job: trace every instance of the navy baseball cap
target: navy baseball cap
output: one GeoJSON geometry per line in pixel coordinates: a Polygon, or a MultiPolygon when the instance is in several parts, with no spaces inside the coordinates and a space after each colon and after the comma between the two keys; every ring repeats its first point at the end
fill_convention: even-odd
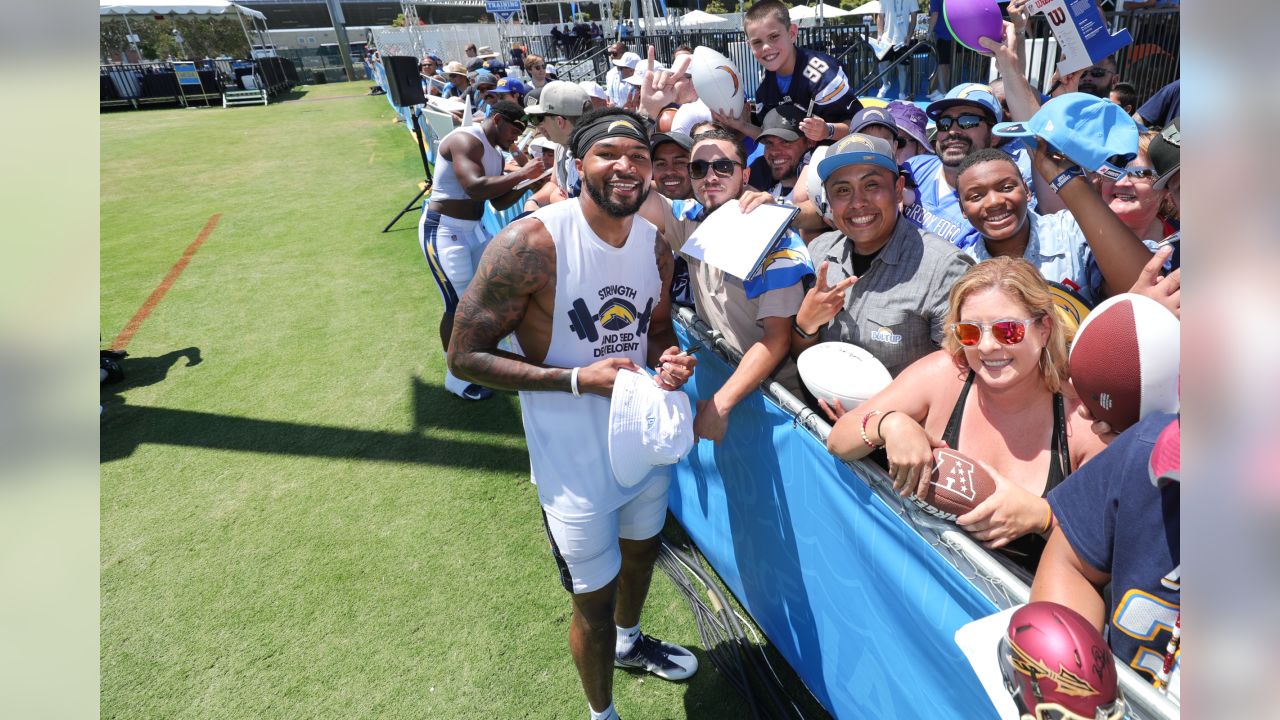
{"type": "Polygon", "coordinates": [[[757,139],[769,136],[776,136],[785,141],[791,142],[799,140],[803,134],[799,127],[799,123],[805,116],[803,111],[793,106],[784,106],[780,105],[769,111],[763,119],[760,133],[757,139]]]}
{"type": "Polygon", "coordinates": [[[1025,122],[1009,122],[996,124],[993,129],[994,134],[1006,137],[1035,137],[1045,141],[1086,170],[1097,173],[1109,179],[1118,180],[1124,177],[1126,166],[1136,157],[1138,149],[1138,129],[1134,120],[1119,106],[1107,99],[1077,92],[1062,95],[1047,101],[1032,118],[1025,122]]]}
{"type": "Polygon", "coordinates": [[[498,82],[493,89],[486,92],[486,94],[495,93],[514,93],[523,95],[527,89],[519,79],[512,77],[503,77],[498,82]]]}
{"type": "Polygon", "coordinates": [[[991,120],[992,124],[1001,122],[1003,118],[999,102],[989,86],[979,83],[965,83],[953,87],[942,100],[936,101],[928,105],[925,111],[929,118],[936,121],[943,111],[955,106],[969,106],[983,111],[991,120]]]}
{"type": "Polygon", "coordinates": [[[818,177],[823,183],[836,171],[846,166],[858,164],[873,164],[889,170],[897,175],[900,169],[895,160],[895,151],[889,142],[881,138],[856,133],[852,133],[833,145],[817,166],[818,177]]]}
{"type": "Polygon", "coordinates": [[[894,117],[888,108],[876,107],[867,107],[858,111],[850,121],[850,131],[854,133],[860,133],[863,129],[872,125],[880,125],[889,129],[894,133],[895,137],[900,134],[900,129],[894,117]]]}

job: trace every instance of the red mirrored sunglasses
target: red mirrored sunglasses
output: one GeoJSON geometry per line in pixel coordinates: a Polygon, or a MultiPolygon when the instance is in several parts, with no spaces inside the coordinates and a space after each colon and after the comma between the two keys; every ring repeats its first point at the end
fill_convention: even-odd
{"type": "Polygon", "coordinates": [[[1024,340],[1027,326],[1034,322],[1036,318],[1024,320],[1007,319],[989,323],[967,322],[956,322],[951,325],[951,329],[962,346],[971,347],[979,344],[984,330],[989,330],[996,341],[1005,345],[1016,345],[1024,340]]]}

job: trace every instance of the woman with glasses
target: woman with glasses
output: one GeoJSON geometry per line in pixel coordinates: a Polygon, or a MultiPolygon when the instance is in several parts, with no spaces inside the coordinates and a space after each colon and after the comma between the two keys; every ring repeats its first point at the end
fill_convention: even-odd
{"type": "Polygon", "coordinates": [[[841,417],[828,438],[828,450],[844,459],[860,458],[883,446],[895,489],[904,496],[926,493],[935,448],[950,447],[981,463],[997,481],[997,491],[974,510],[958,518],[956,523],[988,548],[999,550],[1032,573],[1054,521],[1044,494],[1105,447],[1103,441],[1090,430],[1091,422],[1077,412],[1080,402],[1063,390],[1067,383],[1067,346],[1050,289],[1035,267],[1023,260],[999,257],[972,266],[951,289],[943,349],[916,362],[879,393],[841,417]]]}
{"type": "Polygon", "coordinates": [[[1125,177],[1115,181],[1101,177],[1097,179],[1102,196],[1110,208],[1139,239],[1158,242],[1173,232],[1173,228],[1166,226],[1160,215],[1161,208],[1166,198],[1166,190],[1154,188],[1158,176],[1149,157],[1149,149],[1152,139],[1159,135],[1154,132],[1144,132],[1139,135],[1139,149],[1137,157],[1125,167],[1125,177]]]}
{"type": "Polygon", "coordinates": [[[529,84],[534,88],[542,88],[548,81],[546,70],[546,62],[542,56],[531,54],[524,59],[524,69],[529,78],[529,84]]]}

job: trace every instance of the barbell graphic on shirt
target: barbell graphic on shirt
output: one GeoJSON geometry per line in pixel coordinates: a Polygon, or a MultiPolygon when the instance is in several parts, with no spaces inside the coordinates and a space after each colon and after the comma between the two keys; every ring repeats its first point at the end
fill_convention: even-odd
{"type": "Polygon", "coordinates": [[[602,305],[598,313],[593,314],[582,298],[574,300],[572,307],[567,313],[570,320],[570,329],[581,339],[594,343],[600,338],[597,323],[608,330],[615,331],[623,330],[633,323],[637,324],[636,335],[645,335],[652,314],[653,298],[650,298],[643,312],[637,313],[635,306],[626,300],[619,298],[611,298],[602,305]]]}

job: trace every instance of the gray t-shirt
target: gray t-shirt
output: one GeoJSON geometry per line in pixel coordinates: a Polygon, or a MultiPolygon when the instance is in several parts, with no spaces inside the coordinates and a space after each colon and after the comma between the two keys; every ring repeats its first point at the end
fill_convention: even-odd
{"type": "MultiPolygon", "coordinates": [[[[821,340],[850,342],[864,348],[883,363],[892,376],[896,376],[910,364],[940,348],[944,331],[943,326],[951,287],[974,262],[952,244],[931,233],[923,232],[900,216],[890,239],[872,262],[870,267],[847,292],[844,309],[821,331],[821,340]]],[[[833,231],[815,238],[808,247],[815,268],[828,261],[827,283],[831,286],[852,275],[853,244],[841,232],[833,231]]]]}

